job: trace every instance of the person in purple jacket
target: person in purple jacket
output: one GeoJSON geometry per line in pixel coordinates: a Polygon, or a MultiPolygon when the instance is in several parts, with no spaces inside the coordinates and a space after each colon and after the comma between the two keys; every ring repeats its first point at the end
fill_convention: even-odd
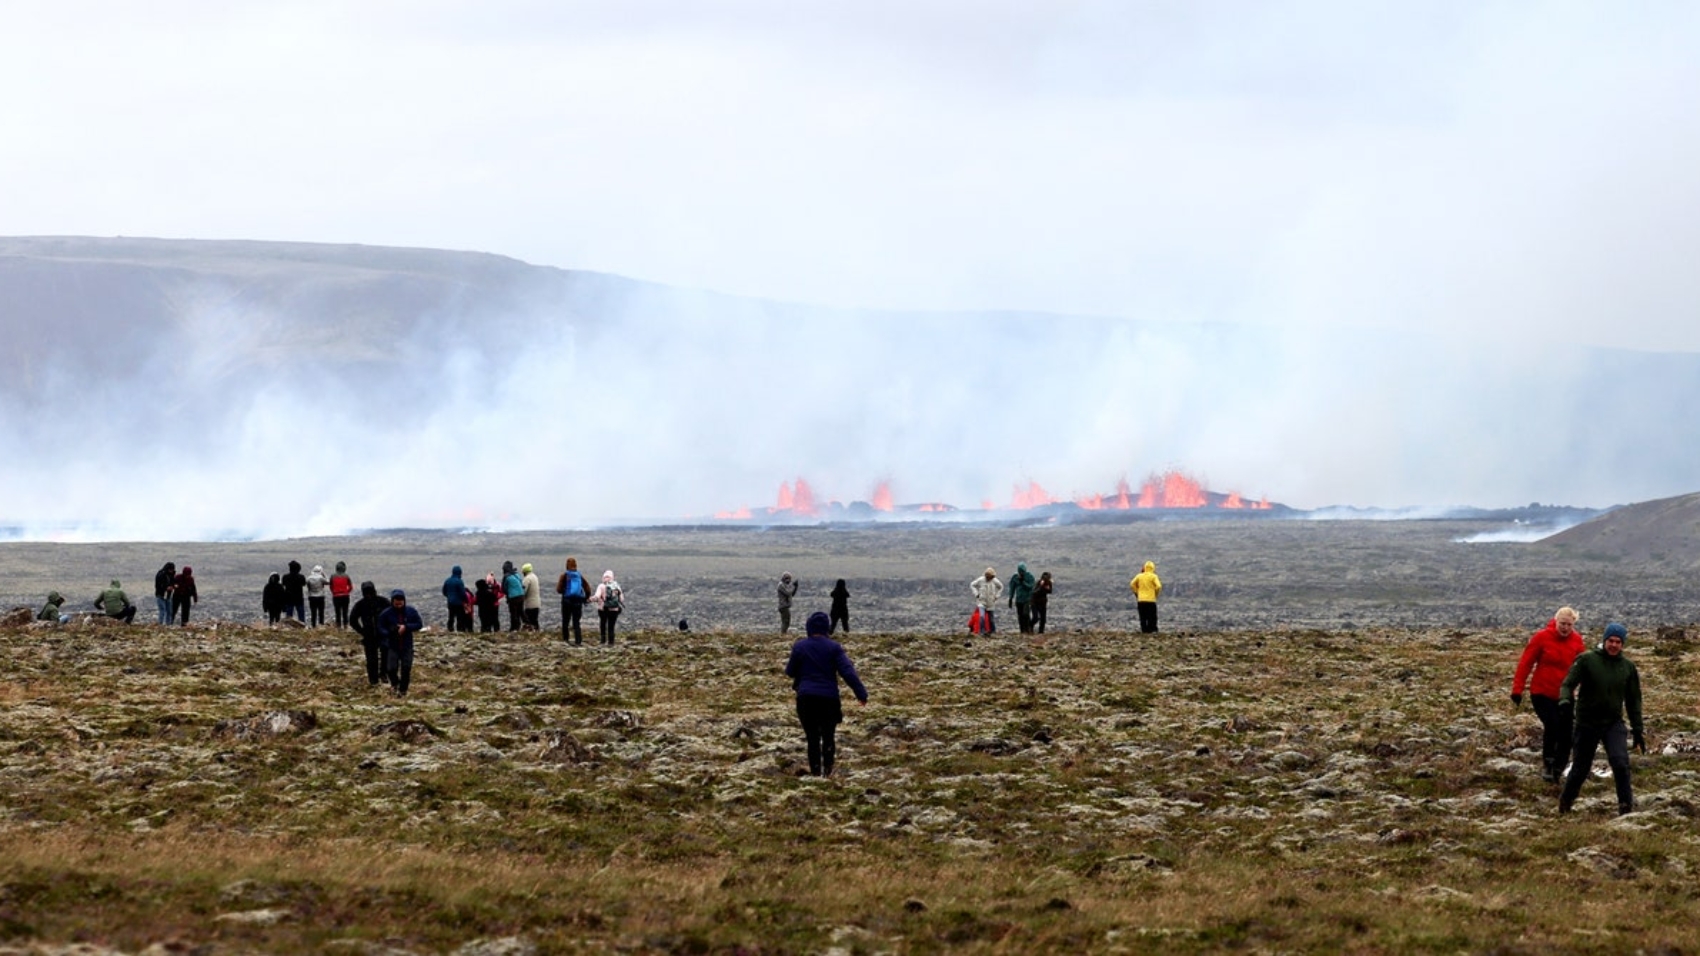
{"type": "Polygon", "coordinates": [[[860,706],[868,702],[868,694],[842,645],[831,639],[832,621],[827,613],[816,611],[806,621],[806,637],[793,644],[784,673],[792,679],[796,695],[797,713],[805,733],[811,775],[829,777],[833,774],[836,752],[835,731],[842,718],[838,680],[841,676],[854,692],[860,706]]]}

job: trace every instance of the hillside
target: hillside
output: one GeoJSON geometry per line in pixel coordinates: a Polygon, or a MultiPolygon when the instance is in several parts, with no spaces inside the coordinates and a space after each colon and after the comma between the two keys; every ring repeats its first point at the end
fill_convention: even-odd
{"type": "Polygon", "coordinates": [[[1700,493],[1631,504],[1618,508],[1544,540],[1540,546],[1544,549],[1561,549],[1587,558],[1633,565],[1651,564],[1659,566],[1700,567],[1700,493]]]}

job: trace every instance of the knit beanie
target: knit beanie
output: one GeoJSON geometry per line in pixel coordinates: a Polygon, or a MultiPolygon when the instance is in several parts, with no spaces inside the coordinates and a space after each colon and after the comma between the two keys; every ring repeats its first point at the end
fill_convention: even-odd
{"type": "Polygon", "coordinates": [[[832,630],[831,619],[826,613],[817,611],[808,616],[805,627],[807,636],[813,637],[817,636],[824,637],[829,636],[832,630]]]}
{"type": "Polygon", "coordinates": [[[1613,622],[1608,624],[1604,630],[1602,637],[1602,645],[1605,640],[1614,637],[1620,638],[1626,645],[1628,632],[1626,626],[1621,623],[1613,622]]]}

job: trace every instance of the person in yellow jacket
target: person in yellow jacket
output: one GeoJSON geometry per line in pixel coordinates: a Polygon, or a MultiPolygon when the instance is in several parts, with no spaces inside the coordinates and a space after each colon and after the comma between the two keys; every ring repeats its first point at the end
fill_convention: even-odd
{"type": "Polygon", "coordinates": [[[1130,581],[1130,589],[1135,593],[1141,633],[1156,633],[1158,629],[1157,600],[1162,588],[1162,583],[1155,572],[1156,566],[1153,561],[1146,561],[1143,570],[1130,581]]]}

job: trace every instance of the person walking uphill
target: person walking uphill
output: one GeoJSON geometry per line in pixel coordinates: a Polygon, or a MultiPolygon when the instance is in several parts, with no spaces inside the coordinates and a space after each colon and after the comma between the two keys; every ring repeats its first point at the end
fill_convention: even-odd
{"type": "Polygon", "coordinates": [[[994,568],[987,567],[982,576],[972,580],[971,586],[981,617],[981,632],[987,634],[995,633],[995,621],[993,610],[996,600],[1003,594],[1004,586],[996,577],[994,568]]]}
{"type": "Polygon", "coordinates": [[[562,640],[582,647],[582,617],[584,606],[590,595],[590,590],[577,566],[576,558],[568,557],[565,562],[565,569],[558,579],[556,590],[562,600],[562,640]]]}
{"type": "Polygon", "coordinates": [[[799,588],[799,584],[788,571],[780,576],[777,591],[777,608],[780,620],[781,636],[788,634],[791,621],[791,614],[792,602],[799,588]]]}
{"type": "Polygon", "coordinates": [[[1130,581],[1130,589],[1135,593],[1141,633],[1158,633],[1157,599],[1162,589],[1162,584],[1156,573],[1156,566],[1154,561],[1146,561],[1141,572],[1130,581]]]}
{"type": "Polygon", "coordinates": [[[1603,742],[1614,781],[1619,815],[1634,811],[1629,758],[1629,734],[1635,749],[1645,753],[1641,690],[1637,667],[1622,654],[1628,633],[1624,624],[1614,622],[1606,626],[1600,648],[1578,655],[1559,690],[1560,709],[1575,708],[1574,751],[1559,803],[1560,814],[1569,812],[1591,770],[1592,761],[1599,745],[1603,742]],[[1629,725],[1627,735],[1623,718],[1627,710],[1629,725]]]}
{"type": "Polygon", "coordinates": [[[829,618],[831,623],[831,629],[828,634],[835,633],[840,624],[846,634],[850,633],[848,605],[848,601],[850,596],[845,579],[838,579],[829,595],[831,601],[829,618]]]}
{"type": "Polygon", "coordinates": [[[415,634],[423,629],[424,624],[416,609],[408,605],[404,590],[396,589],[391,592],[390,606],[382,611],[377,617],[377,629],[387,648],[386,674],[397,695],[405,696],[408,690],[415,651],[415,634]]]}
{"type": "Polygon", "coordinates": [[[108,587],[92,602],[109,617],[120,620],[126,624],[132,623],[137,609],[129,600],[118,579],[113,579],[108,587]]]}
{"type": "Polygon", "coordinates": [[[185,565],[181,571],[175,576],[172,589],[172,594],[174,605],[174,614],[185,627],[189,624],[192,604],[198,604],[198,589],[190,567],[185,565]]]}
{"type": "Polygon", "coordinates": [[[792,681],[796,697],[796,711],[805,733],[810,774],[817,776],[832,776],[836,761],[835,727],[843,720],[838,682],[841,677],[850,687],[861,706],[868,702],[868,693],[842,645],[830,638],[831,620],[828,615],[817,611],[810,615],[805,624],[806,637],[793,644],[784,672],[792,681]]]}
{"type": "Polygon", "coordinates": [[[1563,776],[1568,762],[1573,732],[1568,711],[1561,713],[1558,703],[1560,688],[1576,657],[1585,651],[1585,646],[1575,627],[1578,615],[1571,607],[1561,607],[1546,625],[1531,636],[1516,666],[1510,696],[1514,707],[1521,707],[1524,688],[1528,687],[1533,708],[1543,727],[1543,780],[1557,784],[1563,776]]]}
{"type": "Polygon", "coordinates": [[[1031,603],[1037,580],[1024,563],[1018,563],[1016,572],[1011,579],[1008,592],[1008,604],[1017,610],[1018,629],[1021,634],[1030,634],[1033,630],[1033,620],[1031,603]]]}
{"type": "Polygon", "coordinates": [[[362,597],[352,606],[349,616],[349,626],[360,636],[363,649],[369,686],[376,687],[379,683],[388,681],[388,656],[384,640],[378,630],[378,616],[389,607],[389,602],[379,596],[376,586],[370,580],[361,583],[362,597]]]}
{"type": "Polygon", "coordinates": [[[1045,634],[1048,612],[1048,600],[1054,589],[1054,584],[1051,572],[1047,571],[1041,574],[1035,586],[1031,603],[1033,618],[1034,630],[1039,634],[1045,634]]]}

